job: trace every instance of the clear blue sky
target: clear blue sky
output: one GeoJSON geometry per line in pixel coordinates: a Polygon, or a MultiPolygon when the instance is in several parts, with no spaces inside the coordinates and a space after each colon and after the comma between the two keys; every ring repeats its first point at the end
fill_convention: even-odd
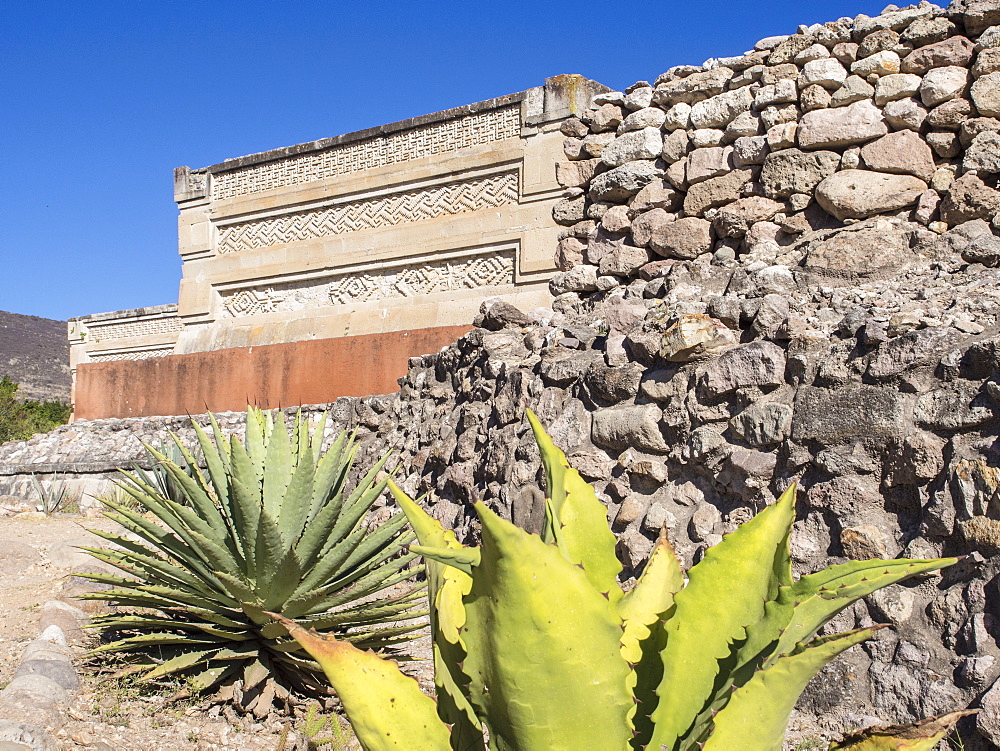
{"type": "Polygon", "coordinates": [[[228,158],[331,136],[526,89],[558,73],[581,73],[617,89],[656,76],[671,65],[740,53],[761,37],[794,31],[797,25],[881,11],[883,4],[866,0],[803,2],[745,0],[520,2],[385,2],[122,0],[0,0],[0,310],[56,318],[175,302],[181,267],[176,251],[176,208],[172,198],[172,169],[178,165],[205,166],[228,158]]]}

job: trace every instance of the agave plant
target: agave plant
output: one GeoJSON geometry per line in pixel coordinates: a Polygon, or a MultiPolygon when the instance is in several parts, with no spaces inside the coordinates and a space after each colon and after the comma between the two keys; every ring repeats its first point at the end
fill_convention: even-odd
{"type": "MultiPolygon", "coordinates": [[[[551,749],[706,751],[779,751],[793,704],[812,676],[841,652],[873,636],[876,627],[817,637],[820,628],[843,608],[879,588],[953,563],[955,559],[853,561],[793,580],[788,541],[794,515],[795,487],[715,546],[685,575],[666,537],[662,535],[636,586],[626,594],[617,581],[621,570],[605,508],[529,412],[547,475],[546,521],[541,536],[529,534],[477,503],[476,510],[482,525],[482,547],[464,547],[397,487],[389,486],[413,526],[420,544],[410,546],[427,560],[437,702],[427,696],[391,662],[334,637],[319,635],[276,615],[325,670],[365,750],[468,751],[488,747],[497,751],[536,751],[551,749]]],[[[925,744],[898,748],[929,749],[925,744]]]]}
{"type": "Polygon", "coordinates": [[[368,514],[387,482],[377,479],[386,460],[382,459],[348,492],[348,475],[359,446],[353,436],[342,433],[323,454],[325,415],[313,432],[300,413],[289,433],[283,417],[249,409],[245,442],[234,436],[226,438],[210,415],[214,441],[197,423],[193,424],[207,469],[201,471],[190,452],[174,437],[188,470],[154,449],[148,449],[181,491],[182,498],[173,499],[147,475],[125,472],[120,486],[148,515],[107,499],[105,515],[132,533],[132,537],[94,530],[113,547],[86,549],[95,557],[119,569],[124,575],[88,574],[89,579],[112,587],[86,596],[118,604],[117,612],[95,618],[92,624],[114,638],[93,652],[132,652],[146,680],[182,673],[195,692],[235,682],[244,707],[260,715],[270,710],[274,698],[287,701],[290,689],[310,694],[324,687],[318,665],[264,611],[276,611],[366,649],[395,650],[421,625],[420,587],[399,584],[417,571],[404,547],[413,539],[400,513],[373,528],[368,514]]]}

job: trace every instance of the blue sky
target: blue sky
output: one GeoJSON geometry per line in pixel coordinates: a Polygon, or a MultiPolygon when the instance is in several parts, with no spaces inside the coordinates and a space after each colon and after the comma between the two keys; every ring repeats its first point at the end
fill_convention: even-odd
{"type": "Polygon", "coordinates": [[[172,199],[172,169],[182,164],[198,168],[228,158],[344,133],[526,89],[558,73],[581,73],[617,89],[656,76],[671,65],[740,53],[761,37],[794,31],[797,25],[880,11],[884,5],[863,0],[827,0],[823,2],[696,1],[574,2],[296,2],[152,0],[1,1],[0,11],[0,310],[56,318],[175,302],[181,267],[176,251],[176,207],[172,199]]]}

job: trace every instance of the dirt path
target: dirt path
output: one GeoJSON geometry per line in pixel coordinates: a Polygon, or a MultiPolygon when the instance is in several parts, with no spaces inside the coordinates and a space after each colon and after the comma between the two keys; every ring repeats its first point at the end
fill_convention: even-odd
{"type": "MultiPolygon", "coordinates": [[[[82,658],[85,647],[77,648],[81,658],[76,661],[83,686],[69,710],[69,722],[56,734],[64,749],[88,749],[92,751],[173,751],[177,750],[276,751],[288,720],[256,723],[237,718],[231,723],[221,716],[218,707],[206,711],[190,704],[168,704],[166,695],[128,680],[101,680],[82,658]]],[[[69,598],[64,588],[73,586],[73,572],[94,564],[92,559],[74,546],[85,544],[100,545],[100,540],[87,532],[91,529],[111,531],[117,526],[108,520],[76,517],[42,518],[21,515],[0,519],[0,689],[10,680],[25,644],[39,635],[40,611],[44,602],[62,597],[77,605],[82,604],[69,598]]]]}

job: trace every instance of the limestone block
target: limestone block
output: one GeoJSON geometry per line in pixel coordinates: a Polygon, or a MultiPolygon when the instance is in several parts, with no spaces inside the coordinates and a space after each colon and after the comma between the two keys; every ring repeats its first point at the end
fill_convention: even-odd
{"type": "Polygon", "coordinates": [[[869,100],[857,102],[846,107],[813,111],[803,115],[798,132],[799,148],[812,149],[846,146],[871,140],[887,133],[888,129],[881,111],[869,100]]]}
{"type": "Polygon", "coordinates": [[[933,107],[943,102],[963,96],[968,88],[969,72],[965,67],[948,66],[931,70],[924,77],[920,87],[920,99],[926,107],[933,107]]]}
{"type": "Polygon", "coordinates": [[[888,174],[854,169],[839,172],[824,179],[816,188],[816,197],[821,206],[831,214],[841,220],[849,218],[863,218],[877,214],[893,212],[916,203],[928,186],[924,181],[912,176],[888,174]]]}
{"type": "Polygon", "coordinates": [[[618,137],[604,148],[601,155],[601,161],[611,167],[618,167],[632,161],[654,159],[659,156],[663,146],[663,140],[660,130],[655,127],[646,127],[640,130],[628,132],[618,137]]]}
{"type": "Polygon", "coordinates": [[[980,115],[987,117],[1000,117],[1000,72],[983,75],[971,86],[971,98],[980,115]]]}
{"type": "Polygon", "coordinates": [[[897,174],[910,174],[924,181],[929,181],[935,169],[934,159],[930,147],[918,134],[910,130],[903,130],[888,134],[863,146],[860,155],[866,167],[871,170],[897,174]]]}

